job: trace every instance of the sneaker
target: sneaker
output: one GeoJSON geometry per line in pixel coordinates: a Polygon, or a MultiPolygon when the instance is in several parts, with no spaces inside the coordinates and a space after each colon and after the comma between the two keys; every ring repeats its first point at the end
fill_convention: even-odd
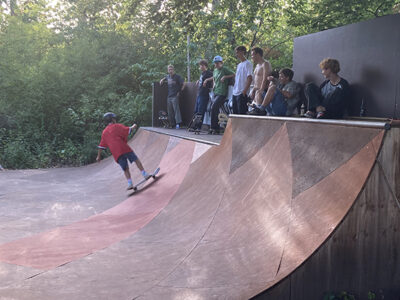
{"type": "Polygon", "coordinates": [[[266,115],[266,111],[261,109],[257,107],[252,110],[246,113],[249,115],[255,115],[264,116],[266,115]]]}
{"type": "Polygon", "coordinates": [[[252,102],[247,102],[247,106],[250,108],[255,109],[253,108],[257,108],[257,107],[256,103],[252,102]]]}
{"type": "Polygon", "coordinates": [[[315,113],[311,111],[307,111],[304,115],[304,117],[309,118],[315,118],[315,113]]]}
{"type": "Polygon", "coordinates": [[[146,179],[151,176],[145,171],[143,173],[142,171],[142,176],[146,179]]]}
{"type": "Polygon", "coordinates": [[[325,113],[321,111],[322,112],[318,112],[316,116],[317,119],[324,119],[325,113]]]}
{"type": "Polygon", "coordinates": [[[133,184],[128,184],[127,190],[129,190],[133,189],[133,184]]]}

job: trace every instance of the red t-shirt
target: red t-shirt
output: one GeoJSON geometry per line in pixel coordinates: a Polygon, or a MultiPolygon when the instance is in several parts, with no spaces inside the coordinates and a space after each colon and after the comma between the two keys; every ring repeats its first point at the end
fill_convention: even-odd
{"type": "Polygon", "coordinates": [[[133,151],[127,143],[127,139],[130,131],[130,128],[118,123],[113,123],[115,124],[110,124],[103,130],[100,145],[99,143],[99,148],[109,148],[116,162],[122,154],[128,153],[133,151]]]}

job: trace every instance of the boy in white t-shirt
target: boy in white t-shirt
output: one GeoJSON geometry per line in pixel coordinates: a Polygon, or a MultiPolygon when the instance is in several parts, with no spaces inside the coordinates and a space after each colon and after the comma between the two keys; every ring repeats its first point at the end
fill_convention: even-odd
{"type": "Polygon", "coordinates": [[[247,104],[248,100],[248,95],[253,78],[253,66],[251,62],[247,60],[245,56],[247,51],[244,46],[237,46],[235,50],[236,57],[241,61],[237,66],[235,77],[235,83],[233,89],[233,96],[232,101],[234,114],[246,114],[248,108],[247,104]]]}

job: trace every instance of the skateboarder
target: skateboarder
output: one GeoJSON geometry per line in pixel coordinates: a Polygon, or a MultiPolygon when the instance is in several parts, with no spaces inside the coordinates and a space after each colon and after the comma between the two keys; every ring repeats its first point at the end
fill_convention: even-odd
{"type": "Polygon", "coordinates": [[[149,174],[145,171],[142,164],[136,155],[127,143],[127,139],[132,130],[137,128],[137,125],[135,124],[130,127],[127,127],[122,124],[116,122],[117,115],[111,112],[108,112],[104,114],[103,118],[107,126],[103,131],[100,143],[98,147],[98,154],[96,160],[99,163],[101,159],[101,153],[103,149],[109,148],[115,160],[121,167],[124,172],[126,178],[128,182],[128,189],[133,189],[133,184],[130,173],[128,161],[131,163],[135,162],[141,173],[144,178],[148,178],[149,174]]]}

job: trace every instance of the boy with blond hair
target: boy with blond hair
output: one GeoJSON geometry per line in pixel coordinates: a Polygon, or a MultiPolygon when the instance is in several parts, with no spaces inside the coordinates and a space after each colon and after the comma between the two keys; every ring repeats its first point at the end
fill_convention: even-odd
{"type": "Polygon", "coordinates": [[[308,102],[308,110],[304,116],[308,118],[315,118],[322,119],[320,118],[338,119],[342,118],[348,103],[349,95],[349,85],[347,81],[339,76],[338,74],[340,70],[340,65],[338,60],[330,58],[326,58],[321,61],[319,65],[326,80],[321,84],[319,88],[313,83],[307,84],[305,88],[305,95],[308,102]]]}

